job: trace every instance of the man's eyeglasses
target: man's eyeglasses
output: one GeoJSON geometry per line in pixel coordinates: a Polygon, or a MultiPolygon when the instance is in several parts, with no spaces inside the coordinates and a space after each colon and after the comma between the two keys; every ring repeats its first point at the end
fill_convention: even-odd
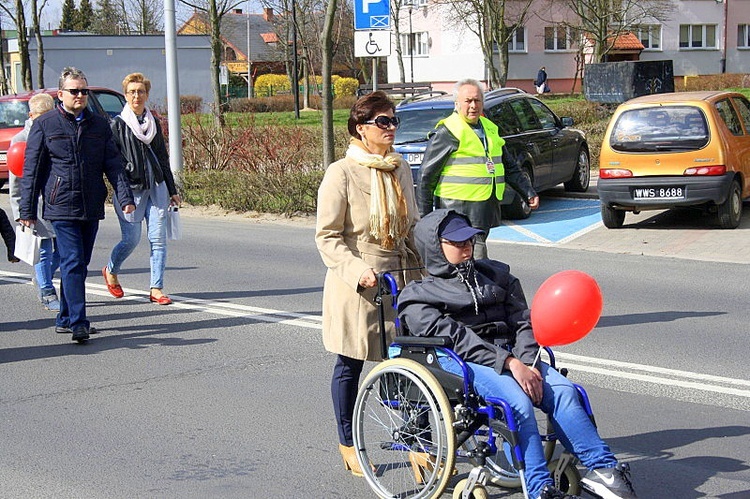
{"type": "Polygon", "coordinates": [[[397,117],[390,117],[382,115],[372,120],[366,121],[365,124],[374,125],[381,129],[386,130],[391,126],[398,128],[401,120],[397,117]]]}
{"type": "Polygon", "coordinates": [[[441,242],[460,249],[464,249],[475,244],[476,237],[473,237],[467,240],[457,242],[444,239],[440,239],[440,243],[441,242]]]}
{"type": "Polygon", "coordinates": [[[126,91],[126,94],[131,96],[135,96],[137,95],[139,96],[147,94],[146,90],[138,89],[136,90],[130,90],[126,91]]]}
{"type": "Polygon", "coordinates": [[[85,88],[83,89],[62,89],[65,91],[69,92],[71,95],[76,96],[80,95],[87,96],[89,93],[89,89],[85,88]]]}

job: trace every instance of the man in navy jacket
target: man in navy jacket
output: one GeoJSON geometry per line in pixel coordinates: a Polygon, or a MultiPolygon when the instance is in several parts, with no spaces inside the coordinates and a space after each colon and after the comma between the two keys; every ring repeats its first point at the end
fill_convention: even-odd
{"type": "Polygon", "coordinates": [[[76,68],[64,68],[59,81],[58,97],[60,105],[35,120],[28,136],[21,187],[20,222],[29,227],[36,222],[39,193],[44,195],[43,218],[51,222],[56,232],[61,271],[60,306],[55,329],[57,333],[71,333],[73,341],[85,342],[96,330],[91,327],[86,315],[85,298],[85,281],[100,220],[104,218],[104,204],[108,193],[103,178],[105,174],[114,189],[124,214],[135,211],[132,192],[126,178],[121,155],[114,141],[108,121],[87,109],[88,86],[85,74],[76,68]]]}

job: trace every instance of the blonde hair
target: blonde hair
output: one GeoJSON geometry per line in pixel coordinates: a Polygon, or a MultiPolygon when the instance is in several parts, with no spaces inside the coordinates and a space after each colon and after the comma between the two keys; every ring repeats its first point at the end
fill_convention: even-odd
{"type": "Polygon", "coordinates": [[[35,118],[54,108],[54,99],[49,94],[45,93],[41,93],[33,95],[28,102],[30,113],[34,119],[35,118]]]}
{"type": "Polygon", "coordinates": [[[145,87],[147,93],[150,93],[151,85],[151,81],[142,74],[143,73],[136,72],[127,75],[122,82],[123,93],[127,91],[127,86],[131,83],[143,83],[145,87]]]}

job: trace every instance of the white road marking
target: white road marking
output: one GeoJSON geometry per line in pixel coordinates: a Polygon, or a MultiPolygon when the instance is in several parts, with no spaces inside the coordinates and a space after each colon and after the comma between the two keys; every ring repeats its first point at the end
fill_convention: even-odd
{"type": "MultiPolygon", "coordinates": [[[[571,362],[564,367],[593,374],[668,386],[674,386],[741,397],[750,399],[750,381],[741,379],[731,378],[620,361],[589,357],[555,351],[555,358],[571,362]]],[[[287,311],[216,301],[170,295],[174,302],[170,307],[232,317],[245,317],[264,322],[285,324],[309,329],[322,330],[322,317],[318,315],[303,314],[287,311]]],[[[0,271],[0,280],[20,284],[27,284],[31,282],[28,274],[0,271]]],[[[148,302],[148,292],[124,287],[126,294],[121,300],[127,300],[148,302]]],[[[110,297],[105,285],[86,282],[87,293],[98,296],[110,297]]]]}

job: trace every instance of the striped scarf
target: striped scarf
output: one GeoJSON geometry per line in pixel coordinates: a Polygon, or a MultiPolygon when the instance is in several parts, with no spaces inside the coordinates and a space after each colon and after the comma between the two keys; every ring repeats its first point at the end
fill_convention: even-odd
{"type": "Polygon", "coordinates": [[[401,245],[408,233],[410,224],[408,217],[406,200],[399,181],[395,173],[395,169],[402,164],[402,156],[394,152],[390,152],[383,157],[377,154],[369,153],[364,145],[360,140],[352,139],[345,155],[360,165],[371,168],[370,235],[380,241],[380,246],[384,249],[391,250],[401,245]]]}

